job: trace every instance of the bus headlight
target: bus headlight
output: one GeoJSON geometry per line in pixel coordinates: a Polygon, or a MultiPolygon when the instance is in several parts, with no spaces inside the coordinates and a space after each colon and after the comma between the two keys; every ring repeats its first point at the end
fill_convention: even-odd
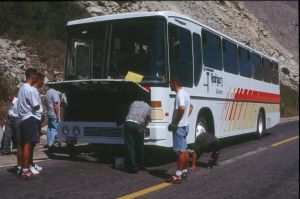
{"type": "Polygon", "coordinates": [[[145,128],[144,131],[144,138],[151,136],[150,135],[150,129],[149,128],[145,128]]]}
{"type": "Polygon", "coordinates": [[[79,127],[75,126],[77,127],[74,127],[72,131],[75,136],[76,134],[76,136],[80,134],[80,130],[79,127]]]}
{"type": "Polygon", "coordinates": [[[68,135],[70,131],[68,126],[64,126],[62,130],[62,131],[64,135],[68,135]]]}

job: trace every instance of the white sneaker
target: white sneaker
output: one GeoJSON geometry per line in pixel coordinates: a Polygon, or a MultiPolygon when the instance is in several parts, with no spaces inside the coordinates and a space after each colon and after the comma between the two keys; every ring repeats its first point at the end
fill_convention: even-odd
{"type": "Polygon", "coordinates": [[[36,164],[34,164],[34,168],[39,172],[41,172],[43,168],[39,166],[36,164]]]}
{"type": "Polygon", "coordinates": [[[32,175],[36,175],[40,173],[40,172],[35,169],[36,168],[32,166],[32,167],[29,168],[30,172],[34,174],[32,175]]]}

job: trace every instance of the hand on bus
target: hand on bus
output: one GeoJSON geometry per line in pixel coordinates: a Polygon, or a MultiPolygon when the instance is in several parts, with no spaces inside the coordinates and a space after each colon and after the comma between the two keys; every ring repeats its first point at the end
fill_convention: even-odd
{"type": "Polygon", "coordinates": [[[172,132],[176,130],[178,126],[177,125],[169,124],[168,129],[168,131],[172,132]]]}

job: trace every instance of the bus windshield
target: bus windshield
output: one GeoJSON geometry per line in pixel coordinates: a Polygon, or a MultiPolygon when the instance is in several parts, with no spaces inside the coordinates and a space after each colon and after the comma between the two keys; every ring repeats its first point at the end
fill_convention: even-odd
{"type": "Polygon", "coordinates": [[[77,25],[69,27],[69,35],[66,65],[66,71],[65,80],[71,80],[94,79],[124,79],[129,71],[136,73],[143,76],[142,83],[159,83],[167,81],[166,35],[165,22],[162,18],[137,18],[135,19],[126,19],[115,21],[93,23],[81,25],[77,25]]]}

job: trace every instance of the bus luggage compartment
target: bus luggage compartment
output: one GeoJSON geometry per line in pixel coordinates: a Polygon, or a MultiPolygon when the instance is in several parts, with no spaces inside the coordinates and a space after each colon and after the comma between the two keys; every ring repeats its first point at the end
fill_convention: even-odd
{"type": "MultiPolygon", "coordinates": [[[[59,129],[61,136],[65,137],[66,141],[71,135],[67,135],[64,131],[70,131],[75,127],[79,127],[78,139],[85,140],[91,143],[91,140],[95,140],[95,143],[109,143],[107,138],[111,137],[113,141],[119,136],[123,141],[123,124],[131,103],[136,100],[142,100],[148,102],[150,101],[150,92],[145,89],[138,84],[131,81],[119,80],[79,80],[75,81],[69,81],[48,83],[49,86],[62,92],[65,93],[67,100],[67,104],[62,109],[63,114],[59,129]],[[107,141],[97,141],[92,137],[101,137],[107,141]],[[109,129],[107,128],[107,124],[111,124],[109,129]],[[63,128],[67,126],[69,128],[63,128]]],[[[72,139],[75,136],[71,133],[72,139]]]]}

